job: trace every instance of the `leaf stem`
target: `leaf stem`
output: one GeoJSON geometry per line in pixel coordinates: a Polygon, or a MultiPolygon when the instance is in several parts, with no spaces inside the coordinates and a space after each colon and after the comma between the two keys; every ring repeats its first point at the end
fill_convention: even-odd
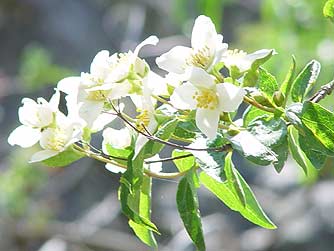
{"type": "Polygon", "coordinates": [[[244,97],[244,102],[256,107],[261,110],[263,110],[267,112],[274,113],[275,113],[276,109],[274,108],[267,107],[260,104],[253,99],[249,97],[245,96],[244,97]]]}

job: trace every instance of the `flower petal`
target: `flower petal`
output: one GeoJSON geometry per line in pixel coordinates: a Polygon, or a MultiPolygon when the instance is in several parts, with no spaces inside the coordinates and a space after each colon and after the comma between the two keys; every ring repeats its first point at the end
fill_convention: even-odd
{"type": "Polygon", "coordinates": [[[159,41],[158,37],[154,36],[151,36],[147,38],[142,42],[138,45],[137,46],[134,51],[134,56],[137,57],[139,53],[140,49],[146,45],[156,45],[159,41]]]}
{"type": "Polygon", "coordinates": [[[217,90],[219,98],[219,106],[221,110],[222,111],[227,112],[231,112],[237,110],[240,104],[241,104],[246,93],[245,90],[230,83],[224,82],[226,83],[218,84],[217,86],[217,90]]]}
{"type": "Polygon", "coordinates": [[[24,148],[27,148],[32,146],[38,142],[41,136],[41,134],[40,129],[34,129],[28,126],[22,125],[18,127],[9,135],[8,139],[8,143],[13,146],[13,145],[17,145],[24,148]]]}
{"type": "MultiPolygon", "coordinates": [[[[215,26],[209,17],[202,15],[198,17],[197,17],[194,24],[192,32],[191,43],[192,47],[196,50],[200,50],[206,47],[209,48],[214,54],[217,41],[217,37],[218,35],[216,31],[215,26]]],[[[220,35],[218,38],[222,38],[220,35]]]]}
{"type": "Polygon", "coordinates": [[[81,106],[79,110],[79,116],[87,122],[87,126],[91,128],[94,122],[100,114],[103,109],[104,104],[102,103],[104,102],[86,101],[81,105],[81,106]]]}
{"type": "Polygon", "coordinates": [[[122,168],[113,164],[112,164],[109,163],[105,165],[105,168],[109,171],[115,173],[123,173],[127,170],[124,168],[122,168]]]}
{"type": "Polygon", "coordinates": [[[166,80],[157,74],[151,71],[150,71],[147,76],[144,80],[144,85],[147,85],[148,88],[152,90],[152,94],[157,95],[168,95],[168,91],[167,87],[166,80]]]}
{"type": "MultiPolygon", "coordinates": [[[[155,173],[158,173],[162,171],[162,162],[154,162],[156,163],[152,163],[147,165],[145,163],[145,168],[146,168],[155,173]]],[[[160,160],[160,158],[158,154],[157,154],[152,157],[145,160],[150,161],[160,160]]]]}
{"type": "Polygon", "coordinates": [[[216,137],[218,126],[219,118],[220,114],[220,110],[218,109],[210,110],[212,109],[203,109],[199,108],[196,112],[196,125],[209,139],[213,139],[216,137]]]}
{"type": "Polygon", "coordinates": [[[30,158],[29,163],[33,163],[42,161],[50,158],[57,155],[58,153],[59,155],[59,152],[52,150],[41,150],[43,151],[36,152],[36,153],[32,155],[31,160],[30,158]]]}
{"type": "Polygon", "coordinates": [[[98,52],[94,58],[91,64],[90,68],[90,72],[92,75],[101,77],[105,76],[107,72],[105,71],[108,69],[109,51],[105,50],[101,50],[103,51],[98,52]]]}
{"type": "Polygon", "coordinates": [[[179,74],[183,74],[186,66],[186,62],[187,60],[191,55],[191,48],[182,46],[176,46],[169,51],[163,54],[159,57],[156,60],[156,62],[159,67],[160,68],[169,72],[171,72],[179,74]]]}
{"type": "Polygon", "coordinates": [[[58,82],[57,87],[57,89],[69,95],[73,95],[76,96],[80,85],[81,79],[80,77],[67,77],[58,82]]]}
{"type": "Polygon", "coordinates": [[[53,112],[56,112],[58,109],[60,98],[60,93],[58,89],[57,88],[53,89],[55,90],[55,93],[53,95],[50,99],[49,104],[53,112]]]}
{"type": "MultiPolygon", "coordinates": [[[[105,144],[109,144],[115,148],[116,148],[120,149],[125,148],[131,145],[131,135],[130,130],[126,127],[125,127],[121,129],[106,128],[103,132],[103,146],[104,148],[105,144]]],[[[107,149],[103,149],[105,153],[109,153],[105,150],[107,149]]]]}
{"type": "Polygon", "coordinates": [[[195,109],[197,104],[196,100],[193,97],[198,89],[195,86],[188,82],[187,82],[182,85],[176,88],[170,98],[170,101],[176,108],[181,109],[195,109]]]}
{"type": "Polygon", "coordinates": [[[204,69],[196,67],[189,67],[186,73],[188,81],[194,85],[199,88],[205,88],[209,89],[215,86],[215,82],[214,77],[207,73],[204,69]]]}
{"type": "Polygon", "coordinates": [[[122,97],[124,97],[128,95],[131,89],[131,85],[129,81],[125,80],[127,81],[121,82],[123,83],[118,83],[114,84],[114,85],[111,92],[108,96],[110,100],[118,99],[122,97]]]}
{"type": "Polygon", "coordinates": [[[270,50],[268,49],[263,49],[256,51],[253,53],[249,54],[244,58],[248,61],[252,63],[255,61],[255,60],[264,58],[270,54],[276,54],[275,50],[271,49],[270,50]]]}
{"type": "Polygon", "coordinates": [[[116,115],[105,112],[103,112],[95,119],[92,125],[91,131],[93,132],[97,132],[103,130],[103,129],[106,125],[110,123],[117,117],[116,115]]]}

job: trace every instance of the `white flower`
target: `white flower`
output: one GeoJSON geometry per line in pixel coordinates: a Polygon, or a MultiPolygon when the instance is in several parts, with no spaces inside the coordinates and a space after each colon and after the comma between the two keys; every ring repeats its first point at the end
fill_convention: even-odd
{"type": "Polygon", "coordinates": [[[54,117],[58,110],[58,107],[60,95],[57,89],[55,93],[51,98],[49,102],[42,98],[38,98],[36,103],[33,99],[25,98],[22,100],[23,106],[19,108],[18,112],[19,116],[19,121],[23,124],[16,128],[9,136],[8,141],[10,145],[18,145],[25,148],[30,147],[38,142],[41,136],[41,130],[46,127],[51,125],[54,121],[54,117]]]}
{"type": "MultiPolygon", "coordinates": [[[[149,71],[149,67],[143,59],[138,58],[139,51],[144,45],[151,44],[155,45],[158,41],[158,37],[151,36],[138,45],[134,52],[129,51],[128,53],[118,54],[114,54],[110,57],[108,51],[104,50],[98,53],[93,60],[90,69],[90,73],[82,73],[80,77],[71,77],[61,80],[58,84],[58,89],[67,94],[67,102],[72,106],[76,104],[77,108],[78,116],[85,120],[87,124],[87,126],[93,130],[102,129],[105,125],[94,125],[94,123],[99,117],[104,108],[105,103],[128,95],[135,90],[139,88],[134,86],[136,84],[142,84],[142,78],[146,77],[149,71]],[[135,77],[139,79],[132,79],[135,77]]],[[[111,121],[114,117],[109,116],[111,121]]],[[[108,119],[103,119],[103,121],[108,121],[108,119]]]]}
{"type": "MultiPolygon", "coordinates": [[[[131,96],[132,99],[136,105],[138,112],[139,110],[139,115],[137,115],[137,128],[144,133],[147,134],[147,130],[150,134],[152,134],[156,131],[158,124],[154,116],[155,112],[155,108],[154,108],[156,101],[157,100],[152,99],[151,94],[152,96],[152,90],[146,85],[144,85],[143,89],[143,93],[141,97],[136,99],[135,100],[135,96],[131,96]]],[[[135,143],[135,156],[139,153],[142,148],[148,141],[147,137],[141,134],[139,134],[135,143]]]]}
{"type": "Polygon", "coordinates": [[[63,114],[59,112],[56,117],[55,127],[49,127],[43,130],[41,134],[40,141],[40,146],[44,149],[34,154],[31,158],[30,163],[42,161],[52,157],[64,151],[71,145],[75,142],[81,139],[81,130],[80,125],[72,121],[67,117],[63,114]]]}
{"type": "Polygon", "coordinates": [[[228,69],[235,67],[242,73],[249,70],[252,66],[255,61],[261,59],[263,59],[270,55],[274,55],[276,53],[272,48],[271,50],[267,49],[262,49],[250,54],[248,54],[245,52],[241,50],[229,50],[224,53],[221,60],[228,69]]]}
{"type": "Polygon", "coordinates": [[[219,118],[221,112],[231,112],[236,110],[242,102],[245,92],[243,89],[228,82],[216,84],[214,78],[202,69],[194,67],[189,69],[189,81],[178,87],[174,91],[171,97],[171,102],[177,109],[196,109],[196,125],[207,137],[211,139],[215,138],[218,126],[219,118]]]}
{"type": "MultiPolygon", "coordinates": [[[[103,135],[102,150],[105,154],[109,154],[108,149],[107,149],[109,144],[110,145],[114,148],[119,149],[123,149],[130,146],[131,144],[132,137],[131,132],[126,126],[125,128],[119,129],[119,130],[111,128],[107,128],[103,131],[103,135]]],[[[116,165],[109,163],[108,162],[105,166],[107,170],[108,170],[114,173],[123,173],[127,170],[116,165]]]]}
{"type": "Polygon", "coordinates": [[[183,74],[188,66],[195,66],[209,71],[221,58],[222,54],[226,51],[228,46],[226,43],[222,43],[223,39],[223,35],[217,34],[215,27],[210,18],[202,15],[196,19],[192,32],[191,43],[192,48],[181,46],[176,46],[166,53],[157,58],[156,61],[157,64],[161,69],[178,74],[183,74]]]}
{"type": "Polygon", "coordinates": [[[106,128],[103,132],[102,137],[103,135],[103,144],[102,142],[103,148],[103,152],[107,154],[108,154],[108,152],[105,145],[109,144],[113,147],[119,149],[123,149],[131,145],[131,140],[132,138],[130,130],[126,127],[121,129],[106,128]]]}

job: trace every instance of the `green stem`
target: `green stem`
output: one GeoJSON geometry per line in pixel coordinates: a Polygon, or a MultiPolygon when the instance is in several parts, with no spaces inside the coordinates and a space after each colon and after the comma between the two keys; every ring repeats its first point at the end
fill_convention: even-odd
{"type": "Polygon", "coordinates": [[[260,104],[253,99],[246,96],[244,96],[244,102],[256,107],[261,110],[272,113],[275,113],[276,109],[274,108],[264,106],[260,104]]]}

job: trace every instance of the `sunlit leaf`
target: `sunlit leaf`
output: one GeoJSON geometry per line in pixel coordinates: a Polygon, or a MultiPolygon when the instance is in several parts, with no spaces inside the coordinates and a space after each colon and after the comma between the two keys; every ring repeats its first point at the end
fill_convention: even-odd
{"type": "Polygon", "coordinates": [[[205,246],[203,233],[200,214],[198,200],[197,196],[198,178],[195,170],[191,170],[180,180],[176,196],[178,210],[181,218],[184,224],[186,230],[196,247],[198,251],[206,251],[205,246]]]}

